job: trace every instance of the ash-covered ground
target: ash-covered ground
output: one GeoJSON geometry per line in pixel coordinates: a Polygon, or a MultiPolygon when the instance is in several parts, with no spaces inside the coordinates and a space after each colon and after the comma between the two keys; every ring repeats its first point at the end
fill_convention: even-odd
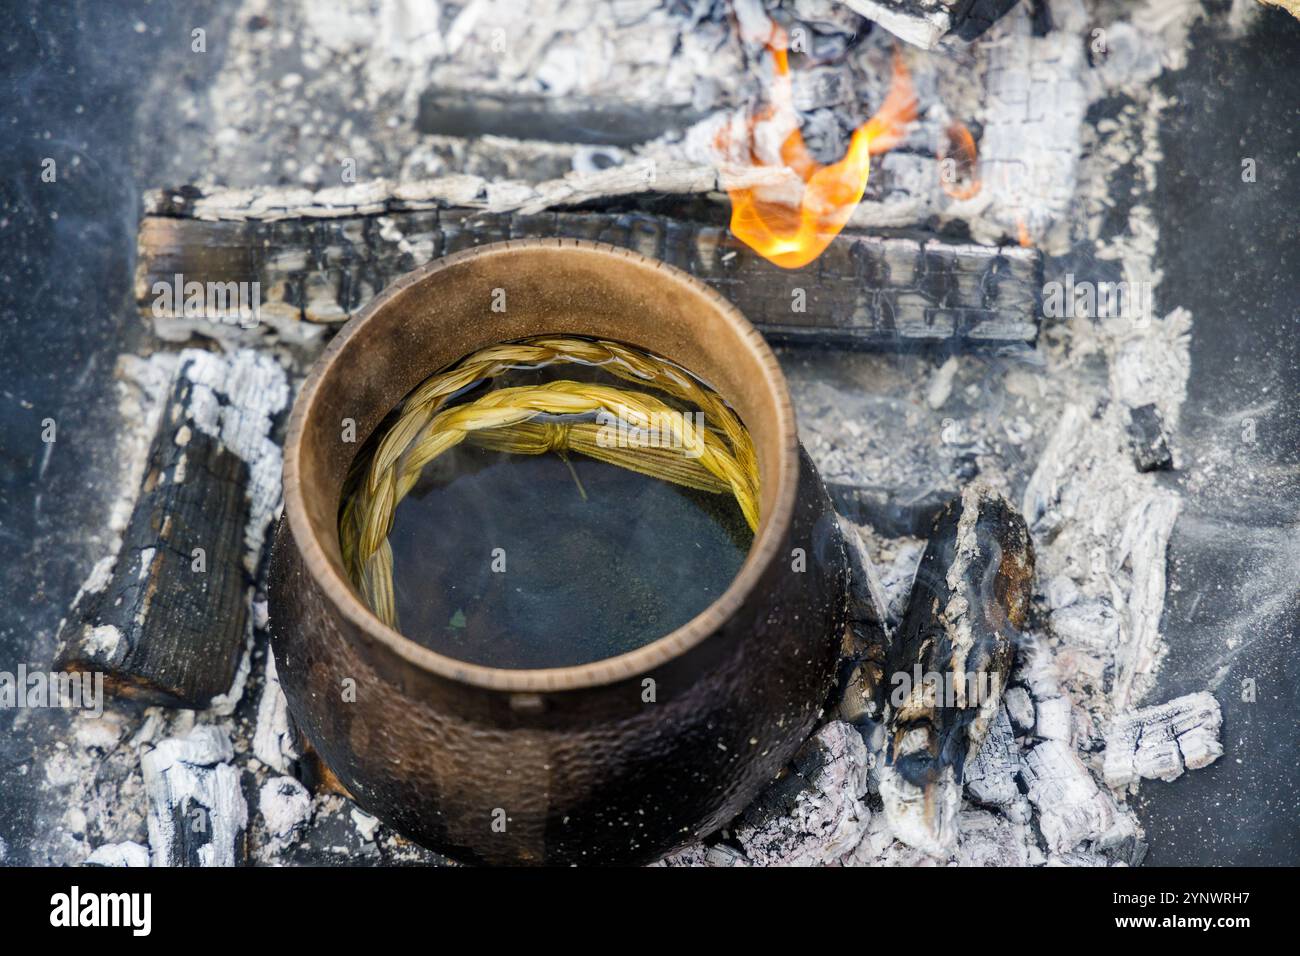
{"type": "MultiPolygon", "coordinates": [[[[1049,315],[1036,349],[1003,355],[781,353],[800,417],[802,438],[829,483],[876,489],[908,507],[854,514],[896,623],[924,543],[908,520],[975,479],[995,487],[1025,513],[1038,557],[1032,639],[1022,648],[1002,715],[966,784],[957,848],[936,860],[897,841],[880,802],[871,742],[840,721],[825,725],[774,789],[709,846],[686,850],[675,862],[724,864],[1293,863],[1300,858],[1300,812],[1297,515],[1300,487],[1300,269],[1295,265],[1300,168],[1295,112],[1300,24],[1254,3],[1051,3],[1058,24],[1024,68],[1069,63],[1047,131],[1061,127],[1060,153],[1038,157],[1049,181],[1022,205],[954,205],[915,187],[943,113],[923,116],[912,148],[884,161],[893,190],[864,202],[855,225],[896,225],[909,217],[987,237],[1011,235],[1018,214],[1046,253],[1048,282],[1127,283],[1150,294],[1124,316],[1049,315]],[[1110,55],[1089,53],[1094,29],[1104,29],[1110,55]],[[1178,725],[1177,744],[1140,729],[1178,725]]],[[[331,5],[222,0],[181,11],[128,2],[7,10],[12,66],[5,78],[9,167],[30,172],[0,184],[0,227],[11,253],[0,288],[2,449],[0,670],[50,663],[59,622],[120,531],[122,495],[147,430],[151,375],[136,356],[165,349],[139,321],[129,298],[139,191],[164,184],[320,186],[348,158],[363,178],[417,178],[456,172],[538,181],[639,155],[688,156],[695,139],[668,134],[637,147],[590,147],[420,132],[421,95],[456,79],[435,62],[488,57],[501,14],[491,3],[437,4],[437,17],[413,20],[418,5],[387,0],[331,5]],[[39,182],[41,160],[54,155],[65,172],[58,185],[39,182]],[[47,416],[60,424],[58,443],[39,441],[47,416]],[[193,53],[193,28],[205,29],[206,52],[193,53]]],[[[254,625],[237,686],[225,703],[202,713],[114,706],[96,721],[56,711],[0,711],[0,863],[168,862],[166,806],[192,788],[243,819],[248,860],[263,863],[441,863],[339,797],[301,784],[265,642],[264,597],[254,594],[254,625]]],[[[681,35],[667,52],[648,43],[619,76],[635,99],[699,116],[744,102],[761,81],[700,84],[699,74],[753,67],[713,4],[614,4],[596,22],[611,35],[681,35]]],[[[600,85],[581,21],[542,17],[515,49],[520,61],[490,78],[501,91],[600,85]],[[571,53],[548,53],[558,36],[571,53]]],[[[909,50],[921,90],[944,90],[950,114],[985,108],[961,70],[1009,69],[994,37],[957,64],[909,50]]],[[[811,145],[834,154],[845,131],[826,120],[835,99],[807,103],[811,145]]],[[[795,11],[824,17],[830,60],[842,14],[833,3],[792,3],[795,11]]],[[[888,62],[889,41],[876,34],[852,55],[865,64],[888,62]]],[[[293,387],[313,355],[277,352],[293,387]]]]}

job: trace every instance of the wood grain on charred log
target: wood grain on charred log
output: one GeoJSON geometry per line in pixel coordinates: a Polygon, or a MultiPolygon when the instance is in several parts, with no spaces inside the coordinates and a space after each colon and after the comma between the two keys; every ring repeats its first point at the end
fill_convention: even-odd
{"type": "Polygon", "coordinates": [[[693,273],[729,298],[773,341],[831,346],[893,349],[947,343],[987,346],[1022,345],[1035,340],[1041,290],[1041,257],[1035,250],[845,233],[816,262],[797,270],[778,269],[737,241],[725,227],[639,212],[564,211],[529,214],[458,209],[432,209],[327,218],[213,221],[148,215],[140,226],[136,302],[165,338],[199,334],[245,340],[271,328],[287,339],[311,334],[314,324],[344,322],[398,276],[430,260],[479,245],[504,239],[561,236],[600,241],[638,251],[693,273]],[[183,298],[164,294],[181,283],[258,283],[260,303],[257,329],[186,311],[183,298]]]}
{"type": "Polygon", "coordinates": [[[231,688],[250,627],[250,596],[265,523],[278,492],[279,454],[267,436],[271,418],[288,400],[283,374],[271,359],[245,352],[230,358],[189,350],[174,361],[175,370],[149,450],[142,481],[110,575],[84,592],[66,625],[55,667],[70,672],[103,672],[106,686],[119,695],[147,703],[202,708],[231,688]],[[274,461],[259,460],[251,450],[264,448],[274,461]]]}

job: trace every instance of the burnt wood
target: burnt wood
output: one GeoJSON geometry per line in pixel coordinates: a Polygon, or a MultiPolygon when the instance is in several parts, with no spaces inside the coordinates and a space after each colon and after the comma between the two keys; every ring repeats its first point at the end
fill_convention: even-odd
{"type": "Polygon", "coordinates": [[[440,87],[426,90],[421,96],[415,125],[420,133],[472,138],[493,134],[514,139],[627,147],[647,142],[671,131],[683,129],[706,117],[709,113],[686,106],[675,107],[633,104],[619,99],[574,99],[536,94],[507,94],[440,87]]]}
{"type": "Polygon", "coordinates": [[[881,793],[892,827],[903,841],[931,852],[945,852],[955,841],[956,816],[966,764],[973,760],[995,719],[1016,653],[1016,641],[1027,625],[1034,569],[1034,553],[1025,521],[1001,495],[982,485],[972,485],[940,512],[918,568],[903,621],[886,654],[885,762],[881,793]]]}
{"type": "Polygon", "coordinates": [[[325,218],[212,221],[156,215],[145,216],[139,231],[138,306],[168,338],[195,331],[216,336],[248,336],[239,326],[184,318],[177,307],[158,302],[154,284],[184,282],[259,282],[261,328],[284,331],[295,323],[342,323],[358,311],[393,279],[434,258],[502,239],[560,236],[596,240],[631,249],[686,270],[727,296],[772,342],[895,350],[919,346],[1022,346],[1036,341],[1042,284],[1042,260],[1037,250],[946,242],[931,238],[887,237],[845,232],[814,262],[796,271],[777,268],[743,245],[725,227],[639,211],[486,212],[464,209],[430,209],[325,218]]]}
{"type": "Polygon", "coordinates": [[[247,592],[252,583],[243,565],[245,530],[249,522],[248,464],[196,423],[195,380],[189,375],[194,359],[181,359],[149,450],[146,469],[113,571],[105,587],[82,596],[65,627],[55,668],[75,672],[103,672],[106,686],[116,694],[146,703],[201,708],[231,687],[249,624],[247,592]]]}

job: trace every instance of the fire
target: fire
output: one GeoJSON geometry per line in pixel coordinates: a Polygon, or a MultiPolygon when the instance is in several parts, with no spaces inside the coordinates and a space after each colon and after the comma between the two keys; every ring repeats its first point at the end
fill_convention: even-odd
{"type": "MultiPolygon", "coordinates": [[[[808,152],[794,117],[788,62],[786,33],[775,25],[767,45],[776,66],[776,79],[772,93],[772,106],[749,125],[750,139],[758,122],[773,120],[788,123],[793,129],[781,143],[780,162],[795,174],[804,185],[799,208],[759,197],[763,187],[727,187],[733,206],[730,227],[735,236],[770,261],[784,268],[798,268],[816,259],[845,226],[861,199],[869,177],[870,156],[883,153],[899,145],[916,113],[916,100],[909,73],[896,48],[890,89],[878,112],[854,132],[847,153],[839,162],[822,167],[808,152]]],[[[750,161],[755,165],[765,165],[750,149],[750,161]]]]}
{"type": "Polygon", "coordinates": [[[950,197],[957,200],[971,199],[980,192],[982,185],[978,177],[978,154],[974,139],[969,129],[962,122],[954,121],[945,131],[945,143],[940,149],[938,155],[941,186],[950,197]]]}
{"type": "Polygon", "coordinates": [[[1033,246],[1032,238],[1025,218],[1018,214],[1016,219],[1017,231],[1017,238],[1018,242],[1021,247],[1028,248],[1033,246]]]}

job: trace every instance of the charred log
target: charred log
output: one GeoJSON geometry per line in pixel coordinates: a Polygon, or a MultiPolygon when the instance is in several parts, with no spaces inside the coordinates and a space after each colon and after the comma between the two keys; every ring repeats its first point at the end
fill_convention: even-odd
{"type": "Polygon", "coordinates": [[[954,844],[961,791],[967,763],[975,757],[998,713],[1020,633],[1024,629],[1031,596],[1034,556],[1025,522],[998,493],[980,486],[970,486],[940,514],[919,566],[906,614],[887,656],[886,744],[880,791],[894,832],[908,844],[936,854],[947,854],[954,844]]]}
{"type": "Polygon", "coordinates": [[[841,0],[850,8],[880,25],[901,39],[925,49],[934,49],[945,36],[953,35],[967,42],[978,38],[1015,5],[1018,0],[841,0]]]}
{"type": "Polygon", "coordinates": [[[283,372],[267,357],[242,352],[228,360],[207,352],[187,351],[177,360],[121,547],[105,580],[87,585],[66,625],[55,666],[64,671],[104,673],[106,687],[121,696],[151,704],[203,708],[231,688],[251,626],[250,602],[266,522],[278,491],[279,452],[267,436],[273,416],[288,402],[283,372]]]}
{"type": "Polygon", "coordinates": [[[1035,250],[845,233],[816,262],[796,271],[776,268],[735,239],[725,227],[641,212],[571,211],[536,213],[433,209],[404,212],[265,220],[219,221],[150,216],[141,223],[136,293],[138,306],[166,339],[196,334],[252,342],[270,330],[287,339],[311,337],[323,331],[318,324],[344,322],[396,277],[433,259],[486,243],[508,239],[557,236],[594,240],[629,248],[687,270],[729,298],[773,341],[824,346],[895,349],[940,344],[988,346],[1025,345],[1036,338],[1041,288],[1041,257],[1035,250]],[[220,321],[174,289],[256,283],[259,301],[255,323],[220,321]]]}
{"type": "Polygon", "coordinates": [[[644,143],[673,130],[680,130],[704,118],[708,113],[687,107],[653,107],[612,99],[578,101],[537,94],[502,94],[442,87],[427,90],[421,95],[415,126],[421,133],[470,138],[488,135],[557,143],[577,143],[626,147],[644,143]]]}
{"type": "Polygon", "coordinates": [[[212,725],[196,725],[187,736],[166,738],[140,758],[144,784],[149,800],[148,826],[152,866],[226,867],[240,864],[244,859],[248,809],[241,785],[239,772],[232,764],[234,752],[226,732],[212,725]]]}
{"type": "Polygon", "coordinates": [[[852,723],[879,719],[881,711],[884,669],[888,645],[888,627],[886,623],[886,599],[878,575],[857,529],[850,520],[840,517],[840,523],[849,558],[850,576],[850,611],[841,658],[839,682],[830,716],[852,723]]]}

